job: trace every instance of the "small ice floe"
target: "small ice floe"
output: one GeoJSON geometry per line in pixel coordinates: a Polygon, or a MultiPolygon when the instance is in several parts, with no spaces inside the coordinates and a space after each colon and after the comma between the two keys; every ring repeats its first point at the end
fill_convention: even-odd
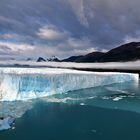
{"type": "Polygon", "coordinates": [[[14,128],[16,127],[12,127],[12,130],[16,129],[14,128]]]}
{"type": "Polygon", "coordinates": [[[132,94],[128,93],[129,94],[123,93],[119,93],[121,94],[115,94],[110,96],[110,98],[114,101],[118,101],[128,97],[133,97],[132,94]]]}
{"type": "Polygon", "coordinates": [[[116,97],[112,100],[114,101],[118,101],[124,98],[122,97],[116,97]]]}
{"type": "Polygon", "coordinates": [[[64,98],[59,98],[51,97],[49,98],[44,98],[43,97],[44,101],[55,103],[67,103],[68,100],[78,100],[73,98],[68,97],[64,98]]]}
{"type": "Polygon", "coordinates": [[[13,117],[7,116],[9,117],[4,118],[0,118],[0,130],[3,130],[10,129],[15,120],[13,117]]]}
{"type": "Polygon", "coordinates": [[[81,107],[82,106],[86,105],[84,103],[80,103],[81,107]]]}

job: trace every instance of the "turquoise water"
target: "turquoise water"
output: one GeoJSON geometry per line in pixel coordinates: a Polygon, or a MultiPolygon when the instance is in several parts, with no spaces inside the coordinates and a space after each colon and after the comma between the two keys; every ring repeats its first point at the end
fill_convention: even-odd
{"type": "Polygon", "coordinates": [[[106,86],[98,87],[89,89],[74,91],[45,98],[34,100],[26,102],[5,102],[1,103],[0,108],[0,114],[4,116],[8,114],[16,117],[16,121],[12,128],[8,130],[0,131],[0,140],[139,140],[140,138],[140,88],[139,84],[135,84],[132,82],[128,82],[126,83],[114,84],[106,86]]]}

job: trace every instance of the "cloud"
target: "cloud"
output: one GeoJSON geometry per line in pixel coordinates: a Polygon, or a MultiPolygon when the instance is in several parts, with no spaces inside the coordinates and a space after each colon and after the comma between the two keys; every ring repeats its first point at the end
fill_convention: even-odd
{"type": "Polygon", "coordinates": [[[80,49],[81,47],[81,49],[86,48],[88,48],[92,46],[93,45],[90,39],[86,38],[87,37],[83,38],[78,38],[80,39],[70,37],[67,41],[67,45],[68,43],[70,47],[74,48],[78,49],[76,48],[80,49]]]}
{"type": "Polygon", "coordinates": [[[43,39],[50,40],[60,40],[65,39],[68,35],[69,34],[65,31],[61,31],[58,29],[56,29],[58,28],[52,25],[47,25],[42,27],[41,27],[37,33],[38,36],[43,39]]]}
{"type": "Polygon", "coordinates": [[[60,1],[52,0],[10,0],[4,0],[0,1],[0,48],[3,53],[7,51],[12,54],[27,56],[44,56],[48,57],[51,55],[55,55],[61,57],[66,57],[72,55],[78,55],[96,50],[105,51],[115,47],[126,42],[135,41],[140,41],[140,28],[139,30],[140,20],[139,16],[140,10],[139,6],[140,4],[140,0],[127,1],[129,0],[58,0],[60,1]],[[11,50],[6,50],[6,47],[8,47],[11,50]],[[6,46],[5,49],[1,46],[6,46]]]}
{"type": "Polygon", "coordinates": [[[7,51],[10,53],[14,53],[17,54],[15,53],[19,54],[26,51],[32,51],[34,48],[34,46],[27,44],[20,44],[22,43],[18,44],[19,43],[6,42],[0,41],[0,50],[4,52],[8,52],[7,51]]]}
{"type": "Polygon", "coordinates": [[[20,37],[16,34],[12,33],[3,33],[5,34],[0,34],[0,38],[3,39],[7,40],[10,39],[16,38],[20,37]]]}
{"type": "Polygon", "coordinates": [[[86,27],[90,27],[89,26],[88,20],[86,16],[85,10],[84,7],[85,9],[84,5],[84,1],[82,0],[68,0],[72,7],[75,13],[75,14],[77,17],[80,23],[86,27]]]}
{"type": "Polygon", "coordinates": [[[140,42],[140,31],[138,31],[134,34],[136,35],[130,36],[132,35],[127,35],[124,39],[125,44],[126,43],[133,42],[140,42]]]}

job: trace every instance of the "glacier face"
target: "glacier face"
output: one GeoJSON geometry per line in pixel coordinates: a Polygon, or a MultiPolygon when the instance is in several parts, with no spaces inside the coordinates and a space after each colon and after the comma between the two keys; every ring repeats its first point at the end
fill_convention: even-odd
{"type": "Polygon", "coordinates": [[[139,76],[138,74],[118,73],[113,73],[109,72],[109,73],[105,72],[105,73],[92,72],[88,72],[73,70],[64,69],[50,68],[0,68],[0,100],[3,101],[24,100],[48,96],[50,95],[63,93],[74,90],[89,88],[99,86],[108,85],[110,84],[123,82],[130,81],[138,82],[139,80],[139,76]]]}

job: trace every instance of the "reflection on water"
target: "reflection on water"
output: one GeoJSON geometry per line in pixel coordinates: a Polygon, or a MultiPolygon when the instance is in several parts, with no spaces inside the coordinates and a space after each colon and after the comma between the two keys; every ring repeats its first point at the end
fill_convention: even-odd
{"type": "Polygon", "coordinates": [[[0,117],[4,117],[11,116],[15,118],[18,118],[22,116],[27,110],[31,109],[33,105],[32,101],[25,101],[27,102],[21,101],[15,101],[11,102],[1,102],[0,105],[0,117]]]}

